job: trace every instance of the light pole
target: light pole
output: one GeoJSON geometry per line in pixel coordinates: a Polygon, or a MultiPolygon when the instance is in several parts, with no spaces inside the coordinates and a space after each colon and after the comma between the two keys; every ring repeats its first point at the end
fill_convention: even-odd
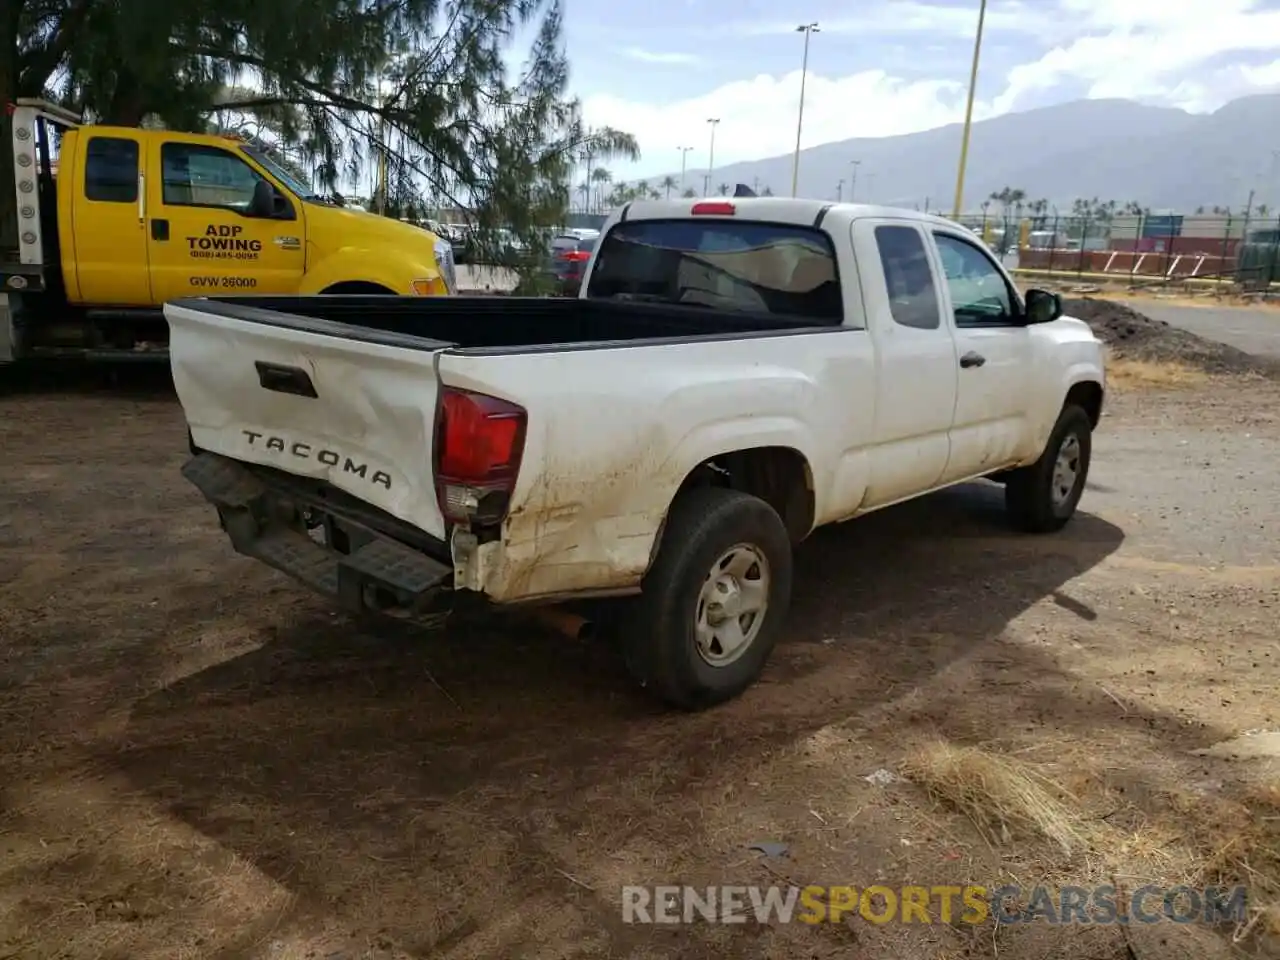
{"type": "Polygon", "coordinates": [[[791,193],[793,199],[797,194],[799,158],[801,139],[808,57],[810,36],[815,32],[820,32],[818,24],[815,22],[796,26],[796,31],[804,33],[804,46],[800,95],[797,123],[796,144],[793,160],[792,186],[791,193]]]}
{"type": "Polygon", "coordinates": [[[708,118],[707,122],[710,127],[710,134],[709,157],[707,174],[704,179],[704,197],[708,195],[710,188],[710,181],[714,167],[714,149],[716,128],[720,122],[720,118],[708,118]]]}
{"type": "Polygon", "coordinates": [[[850,202],[854,202],[856,193],[856,188],[858,169],[862,160],[855,159],[850,161],[851,172],[850,187],[850,202]]]}
{"type": "Polygon", "coordinates": [[[1274,192],[1277,184],[1277,172],[1280,171],[1280,150],[1272,150],[1272,161],[1270,173],[1270,188],[1268,192],[1272,194],[1271,201],[1273,205],[1280,201],[1280,197],[1277,197],[1274,192]]]}
{"type": "Polygon", "coordinates": [[[975,38],[965,116],[962,135],[962,141],[958,167],[953,212],[953,219],[958,219],[962,214],[964,185],[973,109],[975,97],[981,45],[987,0],[980,0],[978,23],[975,38]]]}
{"type": "Polygon", "coordinates": [[[837,188],[837,202],[842,202],[842,194],[844,181],[843,177],[838,181],[837,188]]]}
{"type": "Polygon", "coordinates": [[[687,154],[695,148],[683,146],[678,148],[681,152],[682,156],[681,163],[681,172],[680,185],[681,193],[685,191],[687,162],[687,154]]]}

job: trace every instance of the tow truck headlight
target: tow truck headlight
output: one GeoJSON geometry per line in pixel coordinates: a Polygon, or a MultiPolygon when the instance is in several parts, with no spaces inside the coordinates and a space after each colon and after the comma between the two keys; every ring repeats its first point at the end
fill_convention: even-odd
{"type": "Polygon", "coordinates": [[[448,294],[455,294],[457,290],[457,284],[456,269],[453,256],[452,245],[446,240],[436,237],[434,247],[435,261],[441,277],[444,279],[448,294]]]}

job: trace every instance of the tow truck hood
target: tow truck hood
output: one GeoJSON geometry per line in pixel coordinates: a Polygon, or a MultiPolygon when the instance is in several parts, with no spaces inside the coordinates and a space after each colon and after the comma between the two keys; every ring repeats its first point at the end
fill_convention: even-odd
{"type": "Polygon", "coordinates": [[[422,228],[358,209],[321,206],[309,206],[307,212],[308,224],[318,241],[336,249],[355,247],[373,249],[391,246],[420,257],[427,265],[434,262],[436,235],[422,228]]]}

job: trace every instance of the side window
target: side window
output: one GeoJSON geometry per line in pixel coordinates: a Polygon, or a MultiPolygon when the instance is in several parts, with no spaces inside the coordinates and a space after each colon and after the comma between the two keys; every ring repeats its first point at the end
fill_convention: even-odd
{"type": "Polygon", "coordinates": [[[105,137],[92,137],[88,142],[86,149],[84,194],[89,201],[135,204],[138,200],[139,143],[132,139],[105,137]]]}
{"type": "Polygon", "coordinates": [[[875,228],[875,236],[883,270],[893,318],[900,325],[920,329],[937,329],[942,321],[932,272],[921,233],[915,227],[883,225],[875,228]]]}
{"type": "Polygon", "coordinates": [[[944,233],[935,233],[934,238],[937,244],[951,298],[956,323],[959,327],[1012,325],[1016,311],[1008,284],[989,257],[974,245],[960,238],[944,233]]]}
{"type": "Polygon", "coordinates": [[[262,179],[248,164],[230,152],[211,146],[166,142],[161,148],[163,203],[169,206],[217,207],[243,213],[249,210],[257,182],[262,179]]]}

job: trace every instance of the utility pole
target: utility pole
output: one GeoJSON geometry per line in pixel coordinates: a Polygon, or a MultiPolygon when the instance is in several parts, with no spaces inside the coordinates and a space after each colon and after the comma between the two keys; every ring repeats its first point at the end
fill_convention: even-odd
{"type": "Polygon", "coordinates": [[[804,33],[804,40],[800,97],[797,121],[796,144],[793,160],[793,167],[791,191],[791,196],[796,198],[798,186],[798,173],[805,92],[807,73],[807,63],[811,33],[820,32],[817,22],[797,25],[796,32],[804,33]]]}
{"type": "Polygon", "coordinates": [[[584,152],[586,168],[586,173],[584,179],[584,185],[587,189],[584,191],[583,214],[590,214],[591,184],[592,163],[594,155],[589,145],[584,152]]]}
{"type": "Polygon", "coordinates": [[[855,159],[850,161],[851,172],[850,187],[850,193],[849,202],[855,202],[856,187],[858,171],[861,161],[860,159],[855,159]]]}
{"type": "Polygon", "coordinates": [[[1280,205],[1280,196],[1276,195],[1277,179],[1277,174],[1280,169],[1280,150],[1272,150],[1272,161],[1269,179],[1270,180],[1268,192],[1271,198],[1271,202],[1273,206],[1280,205]]]}
{"type": "Polygon", "coordinates": [[[708,118],[707,122],[710,127],[710,139],[708,169],[704,179],[704,186],[703,197],[708,196],[710,189],[710,182],[714,167],[714,153],[716,128],[720,122],[720,118],[708,118]]]}
{"type": "Polygon", "coordinates": [[[682,195],[685,189],[687,161],[687,154],[695,148],[683,146],[678,148],[681,152],[681,167],[680,188],[682,195]]]}
{"type": "Polygon", "coordinates": [[[958,219],[962,213],[965,176],[974,102],[987,0],[980,0],[978,23],[975,39],[965,116],[962,135],[962,141],[957,173],[956,187],[953,208],[953,219],[958,219]]]}
{"type": "Polygon", "coordinates": [[[838,181],[837,188],[837,202],[842,202],[842,195],[844,180],[843,178],[838,181]]]}

